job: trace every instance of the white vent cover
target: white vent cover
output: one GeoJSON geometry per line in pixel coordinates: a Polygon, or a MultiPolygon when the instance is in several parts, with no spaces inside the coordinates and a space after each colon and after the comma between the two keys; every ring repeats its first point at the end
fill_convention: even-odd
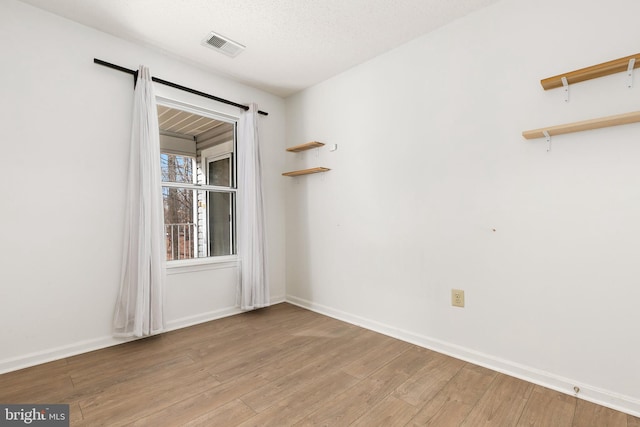
{"type": "Polygon", "coordinates": [[[203,42],[204,45],[209,47],[215,50],[225,54],[231,57],[235,57],[245,49],[245,46],[221,35],[214,32],[210,32],[203,42]]]}

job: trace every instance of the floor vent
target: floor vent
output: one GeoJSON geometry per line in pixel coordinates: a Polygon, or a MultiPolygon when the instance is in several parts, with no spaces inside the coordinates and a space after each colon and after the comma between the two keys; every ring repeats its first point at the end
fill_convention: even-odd
{"type": "Polygon", "coordinates": [[[235,57],[245,49],[245,46],[227,38],[217,33],[211,32],[205,39],[203,42],[204,45],[209,47],[226,55],[231,57],[235,57]]]}

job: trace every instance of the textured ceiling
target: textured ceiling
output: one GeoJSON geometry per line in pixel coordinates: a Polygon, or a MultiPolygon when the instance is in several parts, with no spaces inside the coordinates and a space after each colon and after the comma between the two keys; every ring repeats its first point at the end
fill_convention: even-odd
{"type": "MultiPolygon", "coordinates": [[[[284,97],[329,78],[410,40],[444,25],[471,12],[494,3],[499,0],[20,0],[27,3],[124,39],[156,47],[240,82],[284,97]],[[212,30],[246,46],[246,50],[235,58],[228,57],[202,45],[202,41],[212,30]]],[[[134,69],[139,64],[118,64],[134,69]]]]}

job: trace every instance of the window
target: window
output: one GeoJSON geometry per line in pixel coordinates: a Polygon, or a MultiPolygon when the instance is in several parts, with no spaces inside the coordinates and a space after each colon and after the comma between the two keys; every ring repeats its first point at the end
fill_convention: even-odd
{"type": "Polygon", "coordinates": [[[235,225],[236,221],[236,198],[235,123],[159,104],[158,111],[161,153],[160,160],[162,175],[166,252],[167,261],[236,255],[235,225]]]}

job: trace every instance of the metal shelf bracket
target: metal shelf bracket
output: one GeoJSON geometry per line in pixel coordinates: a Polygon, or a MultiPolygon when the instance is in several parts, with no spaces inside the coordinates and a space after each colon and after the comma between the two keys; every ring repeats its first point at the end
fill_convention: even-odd
{"type": "Polygon", "coordinates": [[[544,130],[543,133],[546,139],[547,143],[547,151],[548,153],[551,149],[551,137],[548,131],[546,130],[544,130]]]}
{"type": "Polygon", "coordinates": [[[565,102],[569,102],[569,85],[566,77],[562,77],[561,80],[563,85],[565,98],[565,102]]]}
{"type": "Polygon", "coordinates": [[[632,88],[633,86],[633,71],[635,67],[635,58],[630,58],[627,70],[628,82],[628,88],[632,88]]]}

